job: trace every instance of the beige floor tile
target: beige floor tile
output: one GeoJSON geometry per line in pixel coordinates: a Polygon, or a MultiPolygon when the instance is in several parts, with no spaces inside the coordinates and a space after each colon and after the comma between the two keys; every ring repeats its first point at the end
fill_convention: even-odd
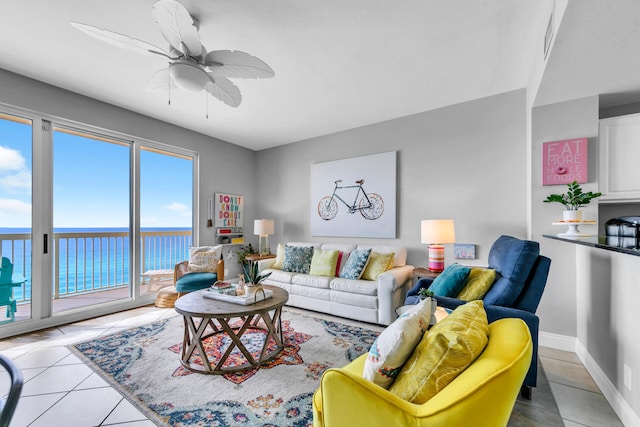
{"type": "Polygon", "coordinates": [[[71,392],[66,395],[33,423],[29,427],[88,427],[99,426],[108,416],[122,399],[121,395],[111,388],[95,389],[71,392]]]}
{"type": "Polygon", "coordinates": [[[22,396],[34,395],[59,392],[70,391],[75,388],[92,374],[91,369],[83,365],[72,365],[54,366],[47,369],[23,384],[22,396]]]}
{"type": "Polygon", "coordinates": [[[127,400],[123,399],[105,421],[105,425],[121,423],[130,423],[136,421],[143,421],[147,420],[147,417],[130,403],[127,400]]]}
{"type": "Polygon", "coordinates": [[[603,426],[612,427],[622,427],[622,424],[607,402],[601,394],[557,383],[551,382],[550,385],[561,415],[563,419],[588,426],[597,427],[603,426]]]}
{"type": "Polygon", "coordinates": [[[57,347],[40,348],[34,349],[12,360],[18,368],[23,369],[39,367],[46,367],[51,366],[59,362],[71,354],[69,350],[64,347],[57,347]]]}
{"type": "Polygon", "coordinates": [[[563,360],[569,362],[581,364],[581,362],[577,355],[573,352],[571,352],[545,347],[540,346],[538,349],[538,353],[539,357],[545,357],[559,360],[563,360]]]}
{"type": "Polygon", "coordinates": [[[96,388],[106,387],[110,387],[110,385],[97,374],[93,373],[79,384],[74,390],[78,390],[96,388]]]}
{"type": "Polygon", "coordinates": [[[13,417],[11,421],[11,427],[24,427],[28,426],[65,396],[67,393],[54,393],[49,394],[30,396],[21,396],[17,406],[13,417]]]}
{"type": "Polygon", "coordinates": [[[541,357],[540,360],[549,381],[566,385],[598,393],[601,392],[590,375],[583,365],[556,359],[541,357]]]}

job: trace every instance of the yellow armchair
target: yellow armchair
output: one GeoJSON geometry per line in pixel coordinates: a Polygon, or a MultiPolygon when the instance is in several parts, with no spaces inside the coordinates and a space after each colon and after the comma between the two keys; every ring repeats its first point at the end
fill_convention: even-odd
{"type": "Polygon", "coordinates": [[[506,426],[531,361],[532,353],[532,339],[528,328],[523,320],[516,318],[496,320],[489,325],[489,340],[486,348],[470,366],[430,400],[420,405],[411,403],[361,377],[367,355],[362,355],[345,367],[329,369],[322,375],[320,387],[313,396],[313,415],[314,427],[396,426],[412,426],[445,427],[462,426],[487,427],[506,426]]]}

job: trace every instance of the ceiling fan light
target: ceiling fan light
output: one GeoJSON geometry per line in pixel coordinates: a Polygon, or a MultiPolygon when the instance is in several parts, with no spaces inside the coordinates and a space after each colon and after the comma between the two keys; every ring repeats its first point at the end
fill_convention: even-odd
{"type": "Polygon", "coordinates": [[[180,61],[170,65],[169,70],[170,75],[175,84],[180,88],[187,91],[196,92],[203,90],[205,86],[210,80],[207,74],[203,69],[196,65],[188,62],[180,61]]]}

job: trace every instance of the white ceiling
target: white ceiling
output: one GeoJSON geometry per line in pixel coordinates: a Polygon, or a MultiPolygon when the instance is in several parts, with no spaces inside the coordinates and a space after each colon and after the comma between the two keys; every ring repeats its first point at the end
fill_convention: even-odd
{"type": "MultiPolygon", "coordinates": [[[[166,48],[167,44],[150,15],[154,0],[0,0],[0,10],[4,24],[0,26],[0,67],[5,69],[254,150],[276,146],[526,87],[534,58],[544,34],[553,0],[401,0],[327,0],[314,2],[302,0],[181,0],[188,10],[200,20],[200,37],[207,50],[242,50],[258,57],[274,68],[276,78],[260,80],[235,80],[244,98],[239,108],[231,108],[210,97],[208,107],[205,95],[172,90],[170,106],[167,93],[147,93],[144,88],[147,78],[166,65],[165,61],[119,49],[83,34],[68,23],[74,21],[112,30],[166,48]]],[[[587,55],[594,52],[594,46],[573,41],[572,37],[582,37],[582,23],[616,11],[614,18],[635,22],[634,35],[638,32],[637,21],[611,3],[637,9],[636,0],[588,0],[572,2],[568,7],[574,17],[566,32],[568,42],[556,43],[536,104],[550,103],[566,95],[568,87],[548,82],[566,80],[566,67],[584,64],[585,59],[572,54],[576,42],[587,55]],[[556,59],[556,50],[566,53],[568,64],[556,59]]],[[[571,95],[583,93],[585,83],[601,82],[595,76],[582,83],[571,77],[571,95]]],[[[612,22],[611,34],[590,34],[589,42],[598,44],[598,38],[622,37],[612,22]]],[[[598,65],[596,57],[587,65],[598,65]]],[[[626,84],[634,76],[624,75],[626,84]]]]}

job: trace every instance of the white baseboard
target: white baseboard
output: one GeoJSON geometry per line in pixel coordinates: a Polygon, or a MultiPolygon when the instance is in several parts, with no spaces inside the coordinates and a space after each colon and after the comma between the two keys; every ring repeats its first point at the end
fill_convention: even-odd
{"type": "Polygon", "coordinates": [[[576,354],[583,364],[591,376],[614,411],[620,419],[624,426],[629,427],[640,427],[640,417],[635,412],[598,365],[593,359],[582,344],[576,340],[576,354]]]}
{"type": "Polygon", "coordinates": [[[563,335],[556,334],[545,332],[540,331],[538,335],[538,342],[539,346],[551,348],[559,350],[571,352],[576,353],[576,338],[563,335]]]}

